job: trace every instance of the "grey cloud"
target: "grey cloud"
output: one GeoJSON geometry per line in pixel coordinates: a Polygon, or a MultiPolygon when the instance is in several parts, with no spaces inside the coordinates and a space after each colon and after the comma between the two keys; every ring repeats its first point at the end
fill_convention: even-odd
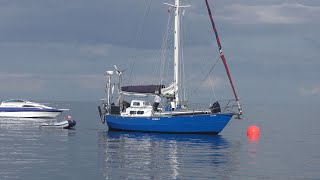
{"type": "Polygon", "coordinates": [[[152,10],[147,9],[149,4],[144,1],[104,1],[100,0],[86,1],[82,0],[72,1],[64,1],[60,0],[54,1],[45,1],[31,0],[29,1],[8,1],[6,5],[1,7],[2,17],[0,20],[0,33],[4,35],[0,37],[0,41],[5,42],[54,42],[93,43],[108,43],[130,47],[152,47],[160,45],[154,43],[154,37],[161,41],[162,24],[166,21],[158,14],[164,14],[165,12],[159,1],[154,8],[155,3],[150,3],[152,10]],[[138,38],[137,32],[144,23],[156,22],[152,28],[144,27],[144,38],[138,38]],[[150,46],[144,46],[147,42],[150,46]]]}
{"type": "MultiPolygon", "coordinates": [[[[15,82],[15,86],[0,87],[2,98],[17,97],[47,98],[49,93],[52,99],[83,100],[97,100],[104,96],[105,70],[111,70],[116,63],[120,69],[128,69],[125,74],[124,80],[133,84],[144,83],[155,83],[159,79],[161,60],[160,48],[168,14],[167,7],[163,5],[163,1],[133,0],[116,1],[96,0],[57,0],[53,1],[35,0],[11,0],[0,2],[0,66],[1,84],[15,82]],[[27,85],[36,89],[36,93],[26,92],[22,89],[18,89],[19,85],[27,85]],[[150,10],[148,10],[148,2],[152,2],[150,10]]],[[[299,94],[301,87],[318,87],[319,67],[319,41],[318,0],[303,1],[297,0],[284,1],[276,0],[244,1],[226,0],[222,1],[210,1],[221,40],[224,52],[227,58],[240,97],[251,102],[263,100],[293,102],[299,94]],[[283,17],[291,23],[273,24],[270,19],[261,21],[261,17],[272,17],[272,15],[283,17]],[[267,15],[258,17],[249,15],[265,11],[267,15]],[[233,23],[237,15],[240,23],[233,23]],[[266,93],[271,97],[261,97],[266,93]],[[256,23],[245,23],[251,20],[256,23]],[[250,12],[246,12],[247,7],[250,12]]],[[[184,47],[187,77],[190,93],[194,90],[193,86],[200,83],[216,59],[218,54],[216,44],[205,6],[203,1],[182,1],[193,6],[187,9],[184,18],[184,47]]],[[[214,73],[214,77],[226,77],[221,61],[214,73]]],[[[208,85],[197,94],[198,99],[206,100],[208,96],[203,96],[204,92],[208,90],[208,85]]],[[[230,91],[217,89],[218,95],[232,95],[230,91]]],[[[168,69],[167,74],[171,78],[172,72],[168,69]]],[[[220,81],[227,82],[227,78],[220,81]]],[[[306,92],[312,88],[305,88],[306,92]]],[[[298,101],[307,101],[302,98],[298,101]]],[[[228,84],[222,83],[227,88],[228,84]]]]}
{"type": "Polygon", "coordinates": [[[282,4],[264,5],[251,5],[237,4],[233,4],[225,8],[222,17],[225,20],[230,21],[237,24],[296,24],[313,23],[319,19],[320,10],[320,6],[308,6],[303,4],[297,3],[280,3],[282,4]]]}

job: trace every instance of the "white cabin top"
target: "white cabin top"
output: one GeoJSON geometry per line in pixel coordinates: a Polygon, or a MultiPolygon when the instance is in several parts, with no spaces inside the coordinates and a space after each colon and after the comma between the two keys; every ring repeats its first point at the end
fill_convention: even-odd
{"type": "Polygon", "coordinates": [[[132,100],[130,106],[131,107],[139,108],[143,108],[150,107],[150,103],[146,101],[138,100],[132,100]]]}
{"type": "Polygon", "coordinates": [[[132,100],[130,104],[130,107],[126,108],[125,112],[121,113],[122,116],[134,116],[138,117],[145,116],[151,116],[152,114],[152,107],[149,102],[140,100],[132,100]]]}
{"type": "Polygon", "coordinates": [[[16,99],[11,99],[9,100],[3,101],[0,105],[0,107],[19,107],[32,108],[30,107],[43,108],[52,109],[54,108],[45,105],[33,102],[27,101],[28,100],[16,99]]]}

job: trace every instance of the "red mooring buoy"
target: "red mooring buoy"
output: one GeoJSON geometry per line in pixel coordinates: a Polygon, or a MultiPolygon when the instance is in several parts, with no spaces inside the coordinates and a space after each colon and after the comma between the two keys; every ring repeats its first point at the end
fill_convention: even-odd
{"type": "Polygon", "coordinates": [[[255,126],[249,126],[247,130],[247,136],[259,136],[260,135],[260,131],[259,127],[255,126]]]}
{"type": "Polygon", "coordinates": [[[260,135],[260,131],[259,127],[255,126],[249,126],[247,130],[247,136],[249,140],[249,141],[254,142],[258,142],[259,140],[260,135]]]}

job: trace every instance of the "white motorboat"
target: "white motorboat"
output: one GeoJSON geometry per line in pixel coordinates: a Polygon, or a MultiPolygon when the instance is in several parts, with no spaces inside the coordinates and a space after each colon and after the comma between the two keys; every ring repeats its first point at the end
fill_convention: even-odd
{"type": "Polygon", "coordinates": [[[0,105],[0,117],[9,117],[28,118],[53,118],[57,116],[67,109],[58,109],[41,104],[20,99],[10,99],[12,100],[7,100],[2,102],[0,105]]]}

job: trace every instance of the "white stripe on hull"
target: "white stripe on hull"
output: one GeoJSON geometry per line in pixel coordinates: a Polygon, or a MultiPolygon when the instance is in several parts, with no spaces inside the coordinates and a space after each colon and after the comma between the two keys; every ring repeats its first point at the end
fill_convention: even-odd
{"type": "Polygon", "coordinates": [[[27,118],[53,118],[59,115],[62,112],[0,112],[0,117],[10,117],[27,118]]]}

